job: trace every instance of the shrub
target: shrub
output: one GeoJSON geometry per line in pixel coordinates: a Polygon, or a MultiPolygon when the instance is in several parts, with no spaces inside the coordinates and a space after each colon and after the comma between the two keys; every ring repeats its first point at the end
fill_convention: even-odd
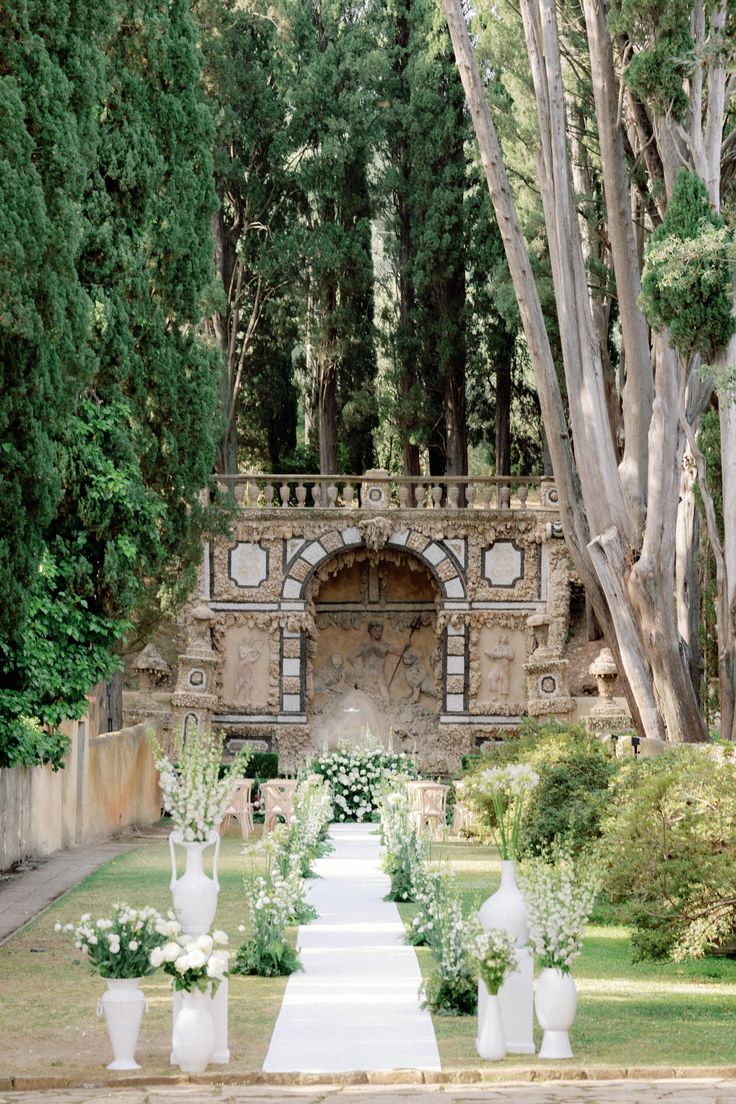
{"type": "Polygon", "coordinates": [[[605,746],[578,726],[571,727],[546,733],[532,750],[526,752],[526,759],[539,774],[539,783],[529,799],[521,832],[521,850],[531,854],[541,854],[557,841],[564,841],[573,854],[581,854],[601,835],[601,820],[610,805],[611,797],[610,783],[619,770],[619,762],[613,758],[605,746]]]}
{"type": "Polygon", "coordinates": [[[630,901],[634,931],[632,940],[637,958],[695,958],[736,938],[736,869],[733,858],[736,848],[736,766],[731,762],[717,764],[700,750],[679,748],[652,760],[628,761],[615,785],[610,814],[604,823],[603,851],[607,870],[607,887],[613,899],[630,901]]]}
{"type": "Polygon", "coordinates": [[[63,768],[66,754],[72,744],[69,737],[54,729],[48,731],[40,726],[37,721],[31,718],[20,716],[6,723],[0,741],[0,768],[31,767],[49,763],[54,771],[63,768]]]}

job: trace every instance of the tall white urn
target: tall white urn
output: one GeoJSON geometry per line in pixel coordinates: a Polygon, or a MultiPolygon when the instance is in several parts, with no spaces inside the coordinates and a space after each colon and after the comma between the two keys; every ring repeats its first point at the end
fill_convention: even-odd
{"type": "Polygon", "coordinates": [[[539,1053],[539,1058],[550,1059],[567,1059],[573,1057],[568,1034],[576,1015],[577,1000],[575,984],[571,974],[554,967],[546,967],[542,971],[537,982],[535,1005],[538,1022],[545,1031],[539,1053]]]}
{"type": "Polygon", "coordinates": [[[185,841],[182,832],[177,830],[170,833],[169,840],[172,874],[170,885],[174,907],[185,934],[194,938],[209,931],[214,920],[220,886],[217,877],[220,841],[219,833],[214,830],[209,831],[206,841],[185,841]],[[212,877],[204,872],[204,851],[213,844],[212,877]],[[184,873],[179,877],[177,864],[176,845],[185,850],[186,858],[184,873]]]}
{"type": "Polygon", "coordinates": [[[195,988],[190,992],[184,991],[179,994],[180,998],[179,1007],[174,1023],[172,1041],[176,1064],[186,1073],[200,1073],[204,1071],[211,1060],[215,1047],[216,1035],[212,1012],[212,999],[209,991],[203,992],[195,988]]]}
{"type": "Polygon", "coordinates": [[[97,1004],[97,1016],[104,1015],[113,1053],[113,1061],[106,1066],[111,1070],[137,1070],[141,1068],[135,1060],[135,1049],[137,1044],[142,1016],[147,1007],[147,1001],[140,987],[141,978],[104,978],[107,988],[97,1004]]]}
{"type": "MultiPolygon", "coordinates": [[[[509,932],[516,944],[516,969],[508,975],[498,993],[498,1000],[508,1052],[514,1054],[533,1054],[535,1050],[533,1038],[533,957],[528,945],[529,939],[528,912],[517,880],[514,860],[503,860],[501,866],[501,883],[499,889],[486,900],[479,910],[479,917],[482,927],[487,930],[494,928],[509,932]]],[[[485,1015],[487,988],[479,980],[478,999],[479,1025],[485,1015]]]]}

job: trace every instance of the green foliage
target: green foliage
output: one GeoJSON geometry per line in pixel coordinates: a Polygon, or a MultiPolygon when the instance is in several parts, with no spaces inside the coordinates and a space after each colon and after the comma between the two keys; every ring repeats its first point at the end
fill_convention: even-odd
{"type": "Polygon", "coordinates": [[[249,770],[250,774],[258,783],[267,781],[278,777],[279,773],[278,768],[278,754],[275,752],[254,752],[251,756],[249,762],[249,770]]]}
{"type": "Polygon", "coordinates": [[[4,738],[0,747],[0,767],[31,767],[43,764],[49,764],[55,772],[64,766],[65,756],[71,745],[70,738],[55,730],[49,731],[41,727],[33,718],[19,716],[6,725],[4,738]]]}
{"type": "Polygon", "coordinates": [[[698,352],[710,361],[736,330],[736,320],[733,314],[732,272],[736,256],[732,235],[721,217],[712,210],[704,183],[696,174],[680,169],[663,222],[654,232],[646,251],[646,263],[642,279],[641,304],[653,329],[669,328],[673,344],[686,356],[698,352]]]}
{"type": "Polygon", "coordinates": [[[276,977],[287,976],[303,968],[294,947],[281,935],[273,939],[262,947],[255,938],[249,939],[238,948],[231,971],[232,974],[247,976],[276,977]]]}
{"type": "Polygon", "coordinates": [[[116,668],[111,649],[133,625],[144,633],[163,609],[173,609],[192,588],[204,530],[215,525],[219,510],[200,506],[199,495],[209,484],[214,450],[216,359],[194,331],[211,281],[211,123],[202,101],[198,52],[187,4],[177,0],[163,7],[151,0],[86,2],[75,5],[24,3],[0,18],[3,45],[0,178],[2,233],[0,344],[0,488],[6,508],[0,526],[0,579],[5,597],[0,623],[0,746],[17,744],[19,718],[30,716],[51,727],[82,712],[89,688],[116,668]]]}
{"type": "Polygon", "coordinates": [[[641,100],[652,105],[659,115],[669,113],[681,119],[690,104],[682,82],[692,69],[694,45],[690,31],[691,5],[687,0],[645,0],[644,4],[633,0],[613,0],[609,17],[609,25],[614,33],[625,33],[632,46],[632,56],[625,71],[625,79],[641,100]]]}
{"type": "Polygon", "coordinates": [[[584,731],[580,725],[546,735],[525,757],[539,775],[539,783],[531,793],[526,809],[521,835],[521,850],[539,856],[556,842],[564,842],[574,855],[585,854],[600,836],[602,818],[609,808],[612,798],[610,786],[618,771],[618,764],[604,745],[584,731]]]}
{"type": "Polygon", "coordinates": [[[732,943],[736,935],[736,879],[732,860],[736,843],[736,772],[732,761],[719,764],[701,751],[678,748],[654,760],[630,761],[616,783],[610,814],[604,825],[604,853],[607,864],[607,886],[612,898],[629,900],[634,928],[632,940],[637,957],[685,959],[699,957],[715,946],[732,943]]]}

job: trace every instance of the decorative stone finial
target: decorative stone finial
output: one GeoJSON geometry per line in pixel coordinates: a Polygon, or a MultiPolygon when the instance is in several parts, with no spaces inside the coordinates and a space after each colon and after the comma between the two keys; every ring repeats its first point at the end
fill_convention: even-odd
{"type": "Polygon", "coordinates": [[[551,619],[549,615],[545,612],[541,610],[531,614],[527,619],[526,623],[533,633],[535,645],[535,655],[544,655],[551,654],[552,650],[549,645],[549,634],[551,619]]]}
{"type": "Polygon", "coordinates": [[[191,638],[189,646],[189,651],[198,654],[204,653],[208,654],[212,651],[211,640],[211,624],[217,618],[203,597],[201,602],[191,611],[191,638]]]}
{"type": "Polygon", "coordinates": [[[149,643],[139,652],[131,668],[138,673],[138,683],[140,691],[147,692],[155,690],[156,686],[169,673],[169,667],[153,644],[149,643]]]}
{"type": "Polygon", "coordinates": [[[604,647],[589,667],[589,673],[595,677],[597,683],[599,696],[606,702],[610,702],[613,696],[614,685],[618,674],[617,668],[611,652],[609,648],[604,647]]]}

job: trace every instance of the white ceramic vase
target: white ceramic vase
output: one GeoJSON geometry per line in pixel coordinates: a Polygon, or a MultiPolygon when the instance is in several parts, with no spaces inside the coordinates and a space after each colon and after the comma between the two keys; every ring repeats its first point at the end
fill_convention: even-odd
{"type": "Polygon", "coordinates": [[[577,999],[574,981],[571,974],[554,967],[548,967],[543,969],[538,980],[535,995],[535,1008],[538,1021],[545,1032],[539,1054],[540,1059],[567,1059],[573,1057],[568,1034],[576,1015],[577,999]]]}
{"type": "Polygon", "coordinates": [[[181,831],[174,831],[169,835],[172,875],[170,886],[174,906],[185,934],[193,938],[210,931],[216,912],[220,886],[217,878],[220,838],[218,831],[211,830],[206,841],[200,842],[184,841],[181,831]],[[204,850],[214,844],[214,848],[211,877],[205,873],[203,864],[204,850]],[[178,878],[176,846],[182,847],[186,854],[185,870],[182,876],[178,878]]]}
{"type": "Polygon", "coordinates": [[[111,1070],[137,1070],[141,1068],[135,1060],[135,1050],[138,1038],[142,1016],[147,1007],[146,999],[140,987],[141,978],[131,978],[114,979],[104,978],[107,989],[98,1002],[97,1015],[104,1015],[113,1053],[113,1061],[106,1067],[111,1070]]]}
{"type": "Polygon", "coordinates": [[[175,1063],[186,1073],[200,1073],[205,1070],[212,1057],[215,1046],[215,1028],[212,1013],[212,999],[209,993],[195,989],[190,992],[181,992],[181,1004],[174,1023],[173,1034],[173,1051],[175,1063]]]}
{"type": "Polygon", "coordinates": [[[499,889],[484,902],[479,911],[479,917],[482,927],[487,930],[493,928],[504,930],[513,936],[517,947],[527,946],[529,939],[528,915],[525,901],[517,883],[515,863],[511,860],[503,860],[501,866],[501,883],[499,889]]]}
{"type": "Polygon", "coordinates": [[[478,1025],[478,1034],[476,1040],[476,1049],[481,1058],[488,1061],[494,1061],[502,1059],[507,1053],[507,1046],[499,1002],[497,994],[490,994],[481,979],[481,984],[485,990],[485,999],[482,1004],[482,1013],[479,1008],[478,1025]]]}

